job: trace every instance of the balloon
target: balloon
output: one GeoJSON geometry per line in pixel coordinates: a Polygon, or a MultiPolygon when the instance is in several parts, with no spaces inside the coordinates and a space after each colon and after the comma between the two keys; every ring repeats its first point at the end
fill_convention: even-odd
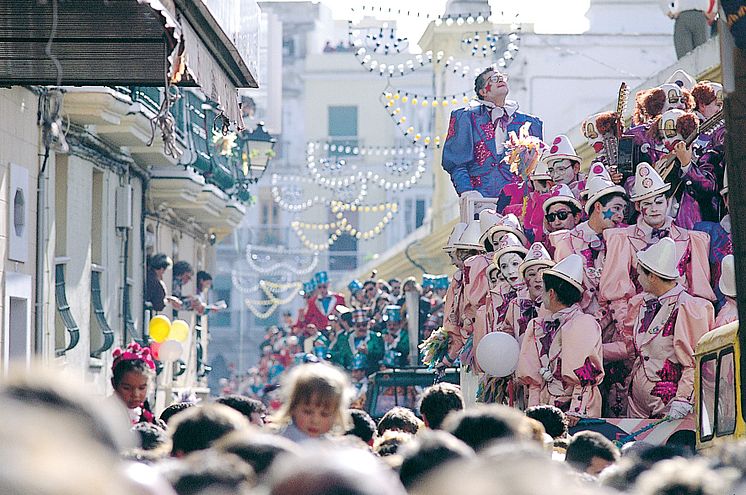
{"type": "Polygon", "coordinates": [[[190,328],[188,323],[183,320],[175,320],[171,325],[171,331],[169,335],[169,340],[175,340],[181,342],[185,342],[189,336],[190,332],[190,328]]]}
{"type": "Polygon", "coordinates": [[[513,373],[517,366],[520,349],[518,343],[514,337],[509,334],[502,332],[493,332],[486,335],[480,342],[476,350],[476,358],[479,365],[486,374],[496,377],[504,377],[513,373]]]}
{"type": "Polygon", "coordinates": [[[171,322],[166,316],[158,315],[150,320],[149,325],[149,334],[152,340],[159,343],[164,342],[168,338],[171,328],[171,322]]]}
{"type": "Polygon", "coordinates": [[[160,361],[167,362],[173,362],[177,360],[181,357],[183,350],[181,343],[175,340],[169,340],[160,345],[159,353],[160,361]]]}
{"type": "Polygon", "coordinates": [[[150,343],[149,347],[150,347],[152,357],[156,360],[160,360],[159,355],[161,344],[155,341],[150,343]]]}

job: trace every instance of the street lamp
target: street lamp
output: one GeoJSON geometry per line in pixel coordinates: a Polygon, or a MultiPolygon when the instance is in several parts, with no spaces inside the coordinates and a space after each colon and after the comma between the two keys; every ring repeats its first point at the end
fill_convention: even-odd
{"type": "Polygon", "coordinates": [[[276,139],[269,134],[264,128],[264,123],[260,122],[253,131],[247,133],[246,131],[242,132],[239,138],[241,142],[241,167],[244,178],[242,182],[246,184],[250,184],[257,183],[264,173],[271,159],[275,156],[274,147],[276,143],[276,139]]]}

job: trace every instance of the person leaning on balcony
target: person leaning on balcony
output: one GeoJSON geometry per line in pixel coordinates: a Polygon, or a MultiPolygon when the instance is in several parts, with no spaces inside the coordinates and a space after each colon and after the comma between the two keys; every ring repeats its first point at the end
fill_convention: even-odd
{"type": "Polygon", "coordinates": [[[177,298],[167,295],[167,290],[163,278],[164,273],[173,263],[170,257],[163,253],[158,253],[149,258],[146,282],[145,297],[145,301],[151,305],[153,310],[157,312],[163,311],[167,304],[171,304],[175,309],[181,309],[181,301],[177,298]]]}
{"type": "Polygon", "coordinates": [[[709,37],[708,19],[714,19],[714,15],[717,11],[717,2],[713,0],[661,0],[661,7],[667,16],[675,20],[674,31],[674,42],[677,58],[680,59],[695,48],[706,42],[709,37]]]}

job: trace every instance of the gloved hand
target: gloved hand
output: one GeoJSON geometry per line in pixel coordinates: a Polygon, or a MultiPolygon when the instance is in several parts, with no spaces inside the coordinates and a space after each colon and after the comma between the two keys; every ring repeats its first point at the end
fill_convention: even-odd
{"type": "Polygon", "coordinates": [[[543,367],[539,370],[540,375],[541,375],[545,382],[549,382],[553,380],[554,379],[552,371],[549,368],[543,367]]]}
{"type": "Polygon", "coordinates": [[[682,419],[692,412],[694,406],[688,402],[679,400],[673,400],[669,406],[669,411],[668,416],[672,419],[676,420],[678,419],[682,419]]]}

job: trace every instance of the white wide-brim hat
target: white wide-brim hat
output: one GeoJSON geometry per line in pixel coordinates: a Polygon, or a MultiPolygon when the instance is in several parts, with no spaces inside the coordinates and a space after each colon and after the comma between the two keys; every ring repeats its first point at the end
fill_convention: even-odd
{"type": "Polygon", "coordinates": [[[630,196],[630,201],[637,202],[657,196],[664,193],[670,189],[671,184],[664,181],[653,167],[648,162],[640,162],[637,167],[634,184],[630,196]]]}
{"type": "Polygon", "coordinates": [[[677,280],[680,276],[677,266],[678,262],[676,252],[675,240],[665,237],[646,249],[637,253],[637,260],[642,266],[651,272],[666,280],[677,280]]]}
{"type": "Polygon", "coordinates": [[[583,257],[577,254],[571,254],[556,264],[555,266],[548,269],[544,272],[544,275],[550,274],[568,282],[576,288],[582,293],[584,292],[583,283],[584,266],[583,257]]]}
{"type": "Polygon", "coordinates": [[[461,236],[467,227],[467,223],[457,223],[454,227],[452,232],[446,244],[442,249],[447,252],[451,252],[456,249],[454,245],[455,243],[461,236]]]}
{"type": "Polygon", "coordinates": [[[551,191],[551,196],[546,199],[543,204],[543,212],[546,214],[551,206],[557,203],[568,203],[574,205],[578,210],[582,210],[581,204],[566,184],[562,184],[553,187],[551,191]]]}
{"type": "Polygon", "coordinates": [[[585,209],[586,214],[590,215],[594,203],[603,197],[615,193],[619,193],[626,196],[626,191],[623,187],[607,181],[600,177],[594,177],[589,183],[586,192],[588,196],[584,209],[585,209]]]}
{"type": "Polygon", "coordinates": [[[484,251],[484,246],[480,244],[479,240],[480,236],[480,224],[479,220],[473,220],[468,223],[466,228],[458,240],[453,245],[455,249],[468,249],[466,250],[474,249],[484,251]]]}
{"type": "Polygon", "coordinates": [[[507,235],[503,237],[493,256],[493,263],[498,266],[500,257],[508,253],[515,253],[525,257],[528,252],[521,240],[515,235],[509,232],[507,235]]]}
{"type": "Polygon", "coordinates": [[[533,266],[538,266],[553,267],[555,264],[545,247],[541,242],[536,242],[531,245],[523,262],[519,267],[519,271],[522,277],[525,277],[525,271],[533,266]]]}

